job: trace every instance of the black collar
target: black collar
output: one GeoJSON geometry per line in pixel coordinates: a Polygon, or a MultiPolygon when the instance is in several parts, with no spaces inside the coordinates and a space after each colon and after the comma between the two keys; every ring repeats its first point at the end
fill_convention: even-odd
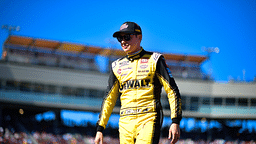
{"type": "Polygon", "coordinates": [[[146,52],[141,46],[141,50],[135,54],[133,55],[127,55],[126,58],[131,61],[133,61],[133,60],[141,58],[146,52]]]}

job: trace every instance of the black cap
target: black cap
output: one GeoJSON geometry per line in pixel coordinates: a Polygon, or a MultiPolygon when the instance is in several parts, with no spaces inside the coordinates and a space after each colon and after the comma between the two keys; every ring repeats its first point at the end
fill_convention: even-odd
{"type": "Polygon", "coordinates": [[[133,22],[126,22],[122,24],[120,28],[120,31],[115,32],[113,35],[113,37],[118,37],[121,33],[132,34],[142,34],[142,33],[141,29],[139,25],[133,22]]]}

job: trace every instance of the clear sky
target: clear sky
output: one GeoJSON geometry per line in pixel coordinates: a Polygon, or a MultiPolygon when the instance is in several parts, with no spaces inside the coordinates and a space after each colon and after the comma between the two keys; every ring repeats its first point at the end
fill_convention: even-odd
{"type": "MultiPolygon", "coordinates": [[[[168,53],[195,55],[206,55],[207,53],[202,51],[202,47],[219,47],[220,53],[211,55],[211,63],[205,62],[202,66],[204,71],[208,72],[209,67],[212,67],[212,72],[214,79],[218,82],[227,82],[230,77],[243,80],[243,70],[245,70],[245,78],[247,81],[252,80],[256,74],[256,0],[198,0],[194,1],[190,0],[141,0],[132,0],[128,1],[110,0],[106,1],[94,0],[75,0],[71,1],[59,0],[0,0],[0,26],[5,25],[20,26],[20,31],[13,34],[38,38],[91,45],[106,47],[122,48],[116,39],[112,38],[112,34],[117,31],[123,22],[128,21],[133,21],[137,23],[141,26],[143,34],[142,46],[147,50],[168,53]]],[[[0,42],[1,46],[9,33],[5,30],[0,30],[0,42]]]]}

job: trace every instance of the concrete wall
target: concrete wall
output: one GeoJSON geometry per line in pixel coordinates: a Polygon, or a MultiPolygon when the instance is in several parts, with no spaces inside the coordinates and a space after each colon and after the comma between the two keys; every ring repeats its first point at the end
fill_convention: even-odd
{"type": "Polygon", "coordinates": [[[22,81],[37,82],[48,84],[65,86],[80,87],[90,88],[101,89],[105,89],[107,84],[108,76],[104,74],[97,72],[89,72],[78,70],[65,69],[61,68],[51,67],[27,65],[26,66],[22,65],[17,65],[0,63],[0,78],[7,79],[14,79],[18,81],[22,81]]]}

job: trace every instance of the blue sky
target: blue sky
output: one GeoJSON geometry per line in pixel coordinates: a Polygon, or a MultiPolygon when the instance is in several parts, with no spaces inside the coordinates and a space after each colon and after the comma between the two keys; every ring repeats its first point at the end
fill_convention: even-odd
{"type": "MultiPolygon", "coordinates": [[[[245,78],[247,81],[252,80],[256,74],[256,0],[199,0],[195,1],[187,0],[170,0],[166,1],[162,0],[155,1],[151,0],[138,0],[124,1],[112,0],[106,1],[94,0],[96,1],[78,0],[69,1],[61,0],[39,0],[35,1],[29,0],[0,0],[0,26],[6,24],[15,26],[19,25],[21,28],[19,32],[12,32],[17,35],[54,40],[106,47],[112,47],[121,49],[119,44],[112,36],[113,32],[117,31],[123,22],[128,21],[133,21],[137,23],[141,26],[143,34],[142,46],[147,50],[168,53],[195,55],[206,55],[206,52],[202,51],[202,47],[219,47],[220,53],[211,55],[211,63],[205,62],[202,66],[204,71],[208,72],[208,68],[211,66],[214,79],[218,82],[227,82],[230,76],[234,78],[243,80],[243,70],[245,70],[245,78]]],[[[8,35],[6,30],[0,30],[0,42],[1,46],[8,35]]]]}

